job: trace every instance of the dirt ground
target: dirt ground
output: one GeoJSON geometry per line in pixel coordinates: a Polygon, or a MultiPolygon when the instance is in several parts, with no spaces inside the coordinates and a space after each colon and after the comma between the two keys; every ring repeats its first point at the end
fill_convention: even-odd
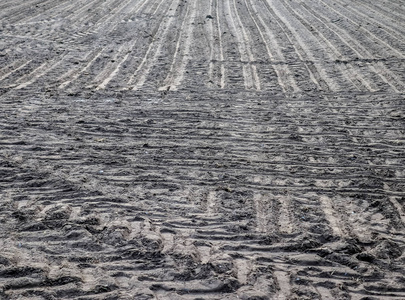
{"type": "Polygon", "coordinates": [[[405,3],[401,0],[380,1],[363,0],[1,0],[0,13],[0,299],[107,299],[166,300],[237,299],[250,300],[325,299],[356,300],[405,299],[405,3]]]}

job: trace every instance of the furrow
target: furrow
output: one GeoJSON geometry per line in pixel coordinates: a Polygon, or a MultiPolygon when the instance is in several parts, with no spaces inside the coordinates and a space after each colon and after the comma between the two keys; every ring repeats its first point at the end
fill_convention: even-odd
{"type": "MultiPolygon", "coordinates": [[[[401,52],[403,51],[401,49],[397,49],[397,47],[394,47],[390,45],[388,41],[386,41],[379,37],[368,29],[364,27],[363,27],[356,21],[354,21],[358,18],[356,17],[351,14],[349,14],[349,18],[346,19],[355,26],[364,34],[369,38],[376,42],[372,44],[379,45],[384,45],[385,47],[385,51],[396,57],[403,58],[405,57],[405,54],[401,52]]],[[[324,3],[327,6],[338,15],[342,18],[346,16],[341,12],[339,11],[325,1],[321,0],[319,0],[320,3],[324,3]]]]}
{"type": "MultiPolygon", "coordinates": [[[[261,38],[261,39],[265,46],[267,54],[268,54],[269,64],[271,64],[275,61],[285,61],[284,57],[279,49],[279,46],[275,37],[273,33],[266,27],[265,23],[254,5],[246,0],[245,0],[245,4],[249,13],[250,17],[254,23],[261,38]],[[273,51],[277,53],[274,55],[270,49],[274,47],[274,48],[278,49],[273,51]],[[270,42],[273,45],[270,48],[270,42]],[[264,31],[260,29],[263,27],[264,31]]],[[[288,90],[284,86],[286,83],[292,85],[295,92],[299,90],[296,84],[291,78],[290,75],[288,79],[282,77],[282,73],[284,76],[286,75],[281,66],[275,65],[271,65],[274,71],[277,78],[277,82],[284,93],[288,90]],[[288,83],[289,79],[292,83],[288,83]]],[[[271,78],[265,78],[268,80],[264,80],[263,84],[269,84],[271,90],[273,87],[271,81],[275,79],[271,78]]]]}
{"type": "Polygon", "coordinates": [[[187,10],[185,16],[181,25],[179,29],[180,33],[177,42],[176,47],[167,77],[163,82],[163,86],[159,87],[159,90],[163,91],[170,90],[177,90],[181,83],[183,79],[187,64],[189,60],[190,46],[192,41],[193,33],[194,22],[196,15],[196,1],[193,1],[192,6],[188,1],[187,6],[187,10]],[[183,31],[185,36],[183,39],[183,31]]]}
{"type": "MultiPolygon", "coordinates": [[[[174,20],[174,15],[168,15],[160,22],[159,26],[154,34],[146,52],[138,66],[138,67],[129,79],[127,85],[132,86],[132,90],[137,90],[143,86],[153,66],[155,65],[159,55],[163,46],[163,40],[167,35],[170,27],[174,20]]],[[[175,11],[179,4],[179,0],[175,0],[171,2],[169,7],[167,11],[175,11]]]]}

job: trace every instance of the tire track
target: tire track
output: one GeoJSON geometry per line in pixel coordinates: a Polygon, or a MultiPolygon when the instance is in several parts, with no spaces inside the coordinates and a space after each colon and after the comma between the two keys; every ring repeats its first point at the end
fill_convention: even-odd
{"type": "Polygon", "coordinates": [[[11,23],[12,23],[12,21],[8,21],[13,18],[13,12],[11,12],[9,11],[14,9],[16,14],[19,15],[25,13],[25,10],[21,10],[21,7],[24,8],[24,6],[29,6],[31,7],[34,2],[36,6],[38,4],[42,1],[35,0],[34,0],[26,2],[27,1],[20,1],[23,3],[19,4],[14,2],[14,5],[10,5],[8,9],[6,8],[1,12],[4,13],[0,15],[0,17],[4,18],[4,16],[8,15],[7,21],[11,23]]]}
{"type": "MultiPolygon", "coordinates": [[[[101,30],[106,28],[110,24],[110,20],[116,18],[118,13],[133,0],[118,1],[110,0],[107,2],[103,2],[106,4],[102,4],[97,8],[103,12],[104,10],[104,12],[108,10],[108,13],[101,14],[97,14],[93,17],[95,18],[97,17],[98,18],[91,21],[95,23],[94,24],[88,27],[84,33],[89,32],[96,32],[101,31],[101,30]],[[100,15],[100,17],[97,16],[100,15]]],[[[81,18],[80,20],[80,24],[82,22],[81,18]]],[[[86,15],[83,16],[86,17],[86,15]]],[[[112,31],[111,29],[110,32],[112,31]]]]}
{"type": "Polygon", "coordinates": [[[178,44],[184,32],[183,27],[186,21],[185,20],[189,11],[189,2],[180,2],[176,8],[172,17],[176,22],[171,23],[168,32],[161,41],[162,46],[157,54],[157,62],[151,69],[149,74],[147,75],[146,82],[144,89],[153,91],[158,90],[164,96],[168,91],[160,90],[171,69],[173,58],[177,57],[177,53],[180,48],[178,44]]]}
{"type": "MultiPolygon", "coordinates": [[[[367,5],[368,8],[370,8],[375,11],[377,10],[381,12],[381,16],[384,18],[388,18],[393,20],[393,22],[392,23],[398,24],[398,25],[405,22],[405,19],[403,18],[403,14],[400,13],[400,7],[394,7],[396,8],[386,6],[385,4],[382,8],[379,4],[380,3],[373,2],[371,6],[370,3],[366,1],[363,1],[367,3],[362,5],[367,5]],[[390,11],[385,10],[388,8],[390,11]]],[[[389,24],[393,27],[394,24],[389,24]]]]}
{"type": "MultiPolygon", "coordinates": [[[[280,18],[276,15],[271,7],[267,1],[262,2],[266,9],[275,19],[278,26],[281,30],[285,36],[289,43],[294,49],[294,51],[300,61],[306,61],[305,56],[305,52],[300,45],[299,41],[296,41],[294,35],[288,34],[289,30],[280,18]]],[[[318,73],[318,72],[313,63],[305,63],[305,67],[307,70],[311,79],[319,88],[323,89],[327,89],[327,85],[318,73]]],[[[288,74],[292,74],[292,72],[287,68],[285,72],[288,74]]],[[[287,53],[288,57],[292,57],[291,53],[287,53]]],[[[281,72],[283,75],[285,73],[281,72]]]]}
{"type": "Polygon", "coordinates": [[[3,4],[0,4],[0,9],[4,10],[5,9],[10,6],[11,3],[15,3],[15,1],[10,0],[8,1],[6,0],[1,3],[3,4]]]}
{"type": "MultiPolygon", "coordinates": [[[[60,84],[60,89],[64,88],[72,82],[78,79],[85,73],[93,74],[98,73],[94,78],[91,85],[88,85],[88,88],[92,88],[94,86],[98,89],[103,89],[118,73],[121,67],[129,57],[131,52],[138,43],[138,39],[135,39],[133,43],[129,46],[125,44],[119,47],[115,55],[112,59],[113,63],[105,64],[101,66],[94,64],[101,59],[98,58],[102,57],[102,53],[106,53],[103,55],[108,55],[107,52],[111,50],[107,47],[103,48],[80,72],[75,74],[73,70],[74,77],[69,82],[67,81],[61,85],[60,84]],[[126,52],[122,59],[118,58],[122,55],[122,51],[126,52]],[[92,71],[93,68],[102,69],[99,71],[92,71]],[[115,69],[111,66],[115,65],[115,69]]],[[[139,12],[146,2],[146,1],[139,6],[133,7],[130,12],[135,14],[139,12]]],[[[106,35],[114,31],[119,24],[120,23],[114,23],[107,31],[106,35]]],[[[120,8],[120,10],[128,4],[129,2],[120,8]]],[[[115,14],[110,17],[111,19],[115,14]]]]}
{"type": "MultiPolygon", "coordinates": [[[[108,68],[110,67],[108,66],[105,68],[109,70],[113,70],[108,76],[104,76],[107,77],[97,86],[96,90],[105,89],[110,82],[111,81],[118,75],[122,66],[128,59],[131,53],[131,50],[127,50],[126,52],[127,52],[124,56],[116,66],[112,68],[108,68]]],[[[118,51],[119,52],[117,55],[121,54],[120,53],[124,47],[122,45],[118,51]]],[[[132,48],[136,45],[134,43],[131,48],[132,48]]]]}
{"type": "Polygon", "coordinates": [[[83,23],[83,20],[89,17],[86,13],[90,8],[95,6],[99,6],[100,0],[90,0],[92,1],[88,2],[80,8],[66,16],[69,20],[72,26],[76,26],[76,23],[83,23]]]}
{"type": "Polygon", "coordinates": [[[8,74],[3,82],[3,86],[6,88],[13,88],[17,86],[24,78],[28,78],[28,75],[35,72],[36,69],[41,67],[44,63],[40,64],[42,63],[39,61],[30,60],[25,63],[8,74]],[[10,75],[14,75],[11,78],[10,75]]]}
{"type": "Polygon", "coordinates": [[[312,71],[318,81],[322,80],[324,82],[323,87],[326,91],[330,90],[335,91],[346,89],[346,83],[342,82],[343,83],[338,82],[335,78],[343,79],[339,71],[333,65],[332,68],[327,68],[320,63],[323,61],[327,61],[331,58],[327,51],[324,50],[324,45],[317,43],[310,31],[304,29],[300,24],[299,20],[289,14],[285,5],[278,1],[265,0],[270,8],[276,13],[278,18],[283,22],[288,29],[294,36],[298,43],[302,48],[304,52],[300,55],[304,55],[304,59],[314,62],[312,71]],[[334,70],[334,76],[327,74],[333,72],[330,70],[334,70]],[[304,41],[304,36],[307,41],[304,41]]]}
{"type": "MultiPolygon", "coordinates": [[[[344,54],[337,49],[335,45],[332,45],[331,41],[329,40],[313,26],[315,24],[312,22],[309,23],[305,20],[309,18],[304,19],[302,15],[297,12],[298,11],[297,7],[293,7],[285,1],[285,5],[289,11],[297,17],[297,18],[308,30],[313,32],[314,36],[318,38],[319,42],[326,45],[333,51],[335,56],[330,58],[333,61],[339,60],[344,54]]],[[[366,72],[361,72],[356,68],[354,68],[350,65],[346,65],[346,69],[348,73],[345,77],[354,78],[350,80],[355,83],[353,84],[357,86],[360,91],[377,91],[378,89],[376,85],[373,81],[366,78],[366,72]],[[356,85],[357,82],[360,85],[356,85]]]]}
{"type": "MultiPolygon", "coordinates": [[[[233,32],[232,37],[237,37],[235,42],[238,48],[238,53],[236,53],[235,49],[230,48],[233,50],[232,59],[239,60],[242,64],[241,69],[242,67],[242,75],[245,89],[253,88],[253,76],[250,71],[251,71],[250,64],[243,64],[243,62],[250,62],[249,59],[251,58],[247,52],[246,45],[240,32],[238,29],[236,24],[240,25],[238,20],[235,21],[232,17],[232,12],[231,5],[233,6],[233,2],[231,4],[231,0],[228,0],[223,3],[224,9],[225,19],[231,31],[233,32]]],[[[235,74],[235,79],[239,79],[238,78],[235,74]]]]}
{"type": "Polygon", "coordinates": [[[257,225],[257,230],[262,233],[274,232],[278,232],[272,224],[276,220],[272,220],[272,216],[274,219],[273,209],[274,211],[273,204],[265,195],[259,194],[256,193],[253,198],[255,205],[257,225]]]}
{"type": "Polygon", "coordinates": [[[271,63],[273,68],[276,73],[278,83],[283,91],[283,92],[287,92],[287,90],[291,90],[296,93],[299,89],[296,84],[289,71],[280,65],[272,64],[276,61],[282,62],[286,60],[285,59],[280,50],[280,47],[276,40],[275,36],[268,28],[253,4],[251,4],[251,8],[248,7],[248,1],[244,0],[251,18],[253,21],[265,46],[271,63]],[[276,54],[273,54],[270,49],[274,47],[277,50],[274,50],[276,54]],[[257,16],[260,26],[254,17],[253,12],[257,16]],[[265,29],[265,33],[259,28],[261,27],[265,29]],[[285,87],[285,83],[290,86],[287,88],[285,87]],[[267,39],[265,38],[265,34],[267,35],[267,39]],[[273,47],[270,47],[270,43],[271,43],[273,47]]]}
{"type": "Polygon", "coordinates": [[[37,68],[27,75],[16,80],[16,83],[22,82],[17,86],[16,85],[15,89],[22,89],[27,87],[31,85],[36,82],[39,78],[45,75],[51,71],[63,62],[63,57],[61,58],[58,57],[50,61],[48,61],[42,64],[37,68]]]}
{"type": "MultiPolygon", "coordinates": [[[[346,49],[353,53],[352,55],[361,59],[367,59],[368,57],[372,57],[372,53],[357,43],[357,40],[350,37],[347,33],[342,31],[338,26],[332,24],[328,27],[336,29],[331,31],[340,40],[335,43],[339,45],[345,44],[345,47],[340,51],[341,55],[345,53],[346,49]]],[[[375,63],[377,64],[369,65],[369,69],[380,77],[386,84],[390,85],[393,90],[398,92],[401,88],[402,84],[399,80],[399,78],[389,70],[383,66],[381,62],[375,63]]],[[[323,26],[326,26],[326,19],[319,15],[312,9],[307,6],[308,5],[303,4],[303,7],[317,19],[320,21],[323,26]]],[[[359,76],[359,72],[355,72],[357,73],[351,78],[355,78],[359,76]]],[[[356,85],[355,80],[352,84],[356,85]]],[[[361,87],[358,88],[361,89],[361,87]]]]}
{"type": "Polygon", "coordinates": [[[154,5],[149,5],[149,8],[151,8],[147,11],[143,13],[149,15],[153,16],[156,15],[156,14],[163,2],[157,1],[156,2],[155,0],[154,5]]]}
{"type": "Polygon", "coordinates": [[[277,283],[279,287],[279,291],[277,293],[273,298],[279,300],[284,299],[288,299],[290,296],[291,287],[289,283],[290,279],[287,272],[283,269],[279,270],[274,272],[274,273],[277,280],[277,283]]]}
{"type": "Polygon", "coordinates": [[[285,197],[279,197],[279,201],[281,204],[280,210],[280,214],[278,217],[280,232],[288,235],[293,234],[295,230],[292,227],[293,221],[292,223],[291,210],[291,200],[289,196],[288,195],[285,197]]]}
{"type": "Polygon", "coordinates": [[[87,72],[87,71],[91,66],[100,56],[102,52],[102,49],[98,49],[93,51],[89,54],[89,59],[87,64],[82,68],[80,68],[80,72],[77,68],[76,71],[73,68],[72,71],[69,71],[61,77],[58,81],[65,80],[59,85],[59,89],[64,89],[68,86],[70,85],[81,76],[87,72]],[[71,77],[67,80],[65,78],[67,77],[71,77]]]}
{"type": "MultiPolygon", "coordinates": [[[[361,30],[367,36],[371,38],[377,43],[374,43],[378,45],[382,44],[386,46],[385,47],[390,49],[393,53],[395,53],[397,57],[402,58],[400,59],[404,58],[404,55],[400,50],[396,49],[389,44],[385,41],[380,38],[369,30],[361,26],[361,24],[357,23],[348,17],[347,20],[361,30]]],[[[322,4],[323,3],[336,13],[336,14],[341,16],[343,19],[344,15],[341,12],[335,9],[329,4],[324,1],[319,0],[322,4]]]]}
{"type": "MultiPolygon", "coordinates": [[[[14,73],[24,68],[29,64],[33,61],[32,60],[28,60],[28,61],[24,59],[20,59],[15,61],[10,65],[6,68],[14,68],[8,72],[6,72],[0,76],[0,81],[2,81],[14,73]]],[[[5,67],[4,69],[6,69],[5,67]]]]}
{"type": "Polygon", "coordinates": [[[194,1],[192,6],[188,4],[184,19],[179,29],[180,33],[176,46],[169,72],[166,78],[163,82],[163,86],[159,87],[159,90],[163,91],[170,90],[177,90],[182,81],[184,77],[186,67],[189,60],[190,52],[191,41],[193,34],[193,26],[196,15],[196,1],[194,1]],[[183,40],[183,31],[185,31],[185,40],[183,40]],[[185,27],[187,20],[188,26],[185,27]],[[183,29],[187,27],[187,30],[183,29]],[[183,49],[179,48],[182,46],[183,49]]]}
{"type": "MultiPolygon", "coordinates": [[[[112,68],[107,66],[105,70],[112,70],[112,72],[106,77],[102,83],[98,85],[97,89],[105,89],[112,80],[115,85],[122,85],[120,77],[123,77],[121,72],[123,67],[126,69],[130,68],[132,64],[132,57],[134,53],[135,49],[145,38],[139,34],[133,41],[125,50],[126,54],[124,55],[122,59],[116,60],[115,67],[112,68]]],[[[152,15],[156,14],[156,13],[161,6],[164,1],[155,1],[154,5],[150,5],[145,8],[150,9],[154,9],[152,15]],[[154,8],[155,4],[157,6],[154,8]]],[[[135,12],[133,14],[137,15],[148,1],[144,1],[140,6],[136,8],[135,12]]],[[[147,13],[146,11],[141,13],[147,13]]],[[[123,87],[125,90],[126,86],[123,87]]],[[[135,9],[133,7],[132,11],[135,9]]],[[[128,14],[129,16],[132,12],[128,14]]]]}
{"type": "Polygon", "coordinates": [[[215,30],[213,25],[211,21],[208,24],[210,35],[209,33],[210,41],[210,50],[209,75],[209,79],[212,83],[214,87],[219,87],[223,89],[225,86],[225,78],[224,55],[224,51],[222,43],[222,30],[221,30],[219,6],[218,0],[210,0],[209,10],[210,8],[209,16],[214,16],[215,24],[215,30]]]}
{"type": "MultiPolygon", "coordinates": [[[[49,3],[54,3],[54,6],[59,5],[53,1],[49,0],[44,2],[43,1],[39,1],[34,5],[36,6],[30,5],[24,5],[24,7],[18,9],[16,14],[9,14],[7,20],[8,22],[13,23],[18,23],[22,22],[27,18],[19,19],[21,15],[22,18],[28,14],[32,16],[37,8],[40,8],[41,6],[45,6],[47,7],[49,3]]],[[[42,14],[42,12],[38,12],[38,13],[34,15],[34,17],[42,14]]]]}
{"type": "MultiPolygon", "coordinates": [[[[398,41],[402,41],[402,36],[405,32],[403,31],[403,27],[399,26],[394,26],[405,22],[405,20],[400,21],[399,19],[391,18],[392,14],[390,15],[385,15],[378,11],[378,9],[374,6],[368,6],[363,3],[358,3],[364,9],[357,8],[359,9],[353,8],[345,8],[353,13],[361,15],[366,18],[369,24],[373,24],[377,28],[381,29],[394,37],[398,41]],[[364,13],[365,9],[369,14],[364,13]]],[[[344,6],[346,4],[340,4],[344,6]]]]}
{"type": "Polygon", "coordinates": [[[124,63],[129,56],[131,51],[129,46],[126,44],[122,44],[116,51],[116,53],[108,63],[103,67],[102,71],[97,74],[92,81],[91,86],[97,86],[96,90],[104,89],[109,82],[116,76],[119,71],[121,67],[122,63],[124,63]],[[123,59],[119,58],[126,52],[123,59]],[[116,63],[118,60],[118,64],[116,63]]]}
{"type": "Polygon", "coordinates": [[[403,34],[404,32],[396,30],[397,31],[390,31],[382,25],[379,21],[372,17],[358,10],[355,10],[350,7],[347,7],[339,3],[339,4],[343,6],[341,10],[346,12],[346,14],[350,16],[353,20],[359,24],[365,19],[368,21],[363,26],[367,28],[371,33],[375,33],[375,36],[377,36],[385,41],[386,41],[387,45],[398,48],[400,54],[403,55],[404,49],[405,51],[405,46],[402,40],[402,37],[397,35],[397,32],[403,34]],[[359,16],[363,16],[363,19],[360,19],[359,16]]]}
{"type": "MultiPolygon", "coordinates": [[[[132,86],[132,90],[137,90],[141,88],[144,84],[148,75],[153,67],[156,63],[159,54],[163,45],[162,39],[167,35],[169,28],[174,20],[174,16],[166,16],[167,21],[163,20],[160,24],[164,27],[162,28],[160,25],[153,37],[152,41],[149,46],[138,67],[134,73],[129,79],[127,85],[132,86]],[[148,57],[152,54],[152,58],[148,57]],[[156,45],[159,41],[160,43],[156,45]],[[147,62],[150,63],[146,65],[147,62]]],[[[179,1],[177,0],[172,2],[168,9],[168,11],[174,10],[178,7],[179,1]]]]}
{"type": "Polygon", "coordinates": [[[75,2],[72,3],[68,1],[65,2],[67,3],[61,3],[50,8],[47,8],[47,11],[46,11],[34,16],[30,16],[19,21],[16,25],[25,25],[40,24],[44,22],[46,22],[46,18],[42,17],[47,14],[50,16],[50,19],[56,19],[58,14],[62,11],[63,13],[66,9],[70,9],[72,7],[76,7],[77,9],[77,3],[75,2]],[[37,20],[35,20],[39,18],[37,17],[41,17],[41,19],[37,20]]]}
{"type": "MultiPolygon", "coordinates": [[[[112,4],[114,8],[107,14],[103,17],[98,20],[93,26],[89,27],[88,32],[103,32],[107,31],[107,34],[114,31],[114,30],[119,22],[119,20],[123,18],[121,15],[124,10],[129,6],[132,4],[130,3],[136,0],[127,0],[123,2],[121,1],[119,5],[112,4]],[[114,24],[113,28],[111,29],[107,27],[111,27],[111,23],[114,24]]],[[[143,6],[147,1],[144,1],[138,8],[134,5],[131,6],[134,8],[136,7],[134,14],[136,14],[138,10],[142,8],[143,6]]],[[[131,8],[130,13],[133,13],[133,10],[131,8]]]]}
{"type": "Polygon", "coordinates": [[[235,0],[228,0],[225,5],[227,7],[226,16],[227,20],[232,28],[234,33],[236,37],[242,64],[244,80],[246,89],[253,89],[260,90],[260,80],[257,73],[257,69],[254,63],[255,59],[250,48],[249,37],[244,27],[237,9],[235,0]]]}

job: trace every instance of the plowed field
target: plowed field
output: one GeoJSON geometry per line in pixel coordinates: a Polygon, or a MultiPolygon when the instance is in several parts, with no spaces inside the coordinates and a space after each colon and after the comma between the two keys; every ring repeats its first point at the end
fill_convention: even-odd
{"type": "Polygon", "coordinates": [[[273,299],[405,299],[405,3],[401,0],[68,0],[0,0],[0,299],[137,299],[175,300],[228,299],[258,300],[273,299]]]}

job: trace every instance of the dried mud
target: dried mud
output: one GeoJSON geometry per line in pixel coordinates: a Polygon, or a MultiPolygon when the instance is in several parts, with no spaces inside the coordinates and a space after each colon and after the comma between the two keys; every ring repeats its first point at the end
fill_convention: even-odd
{"type": "Polygon", "coordinates": [[[57,0],[4,0],[0,4],[0,299],[235,299],[405,299],[405,168],[405,71],[405,7],[402,1],[291,0],[186,0],[57,0]]]}

